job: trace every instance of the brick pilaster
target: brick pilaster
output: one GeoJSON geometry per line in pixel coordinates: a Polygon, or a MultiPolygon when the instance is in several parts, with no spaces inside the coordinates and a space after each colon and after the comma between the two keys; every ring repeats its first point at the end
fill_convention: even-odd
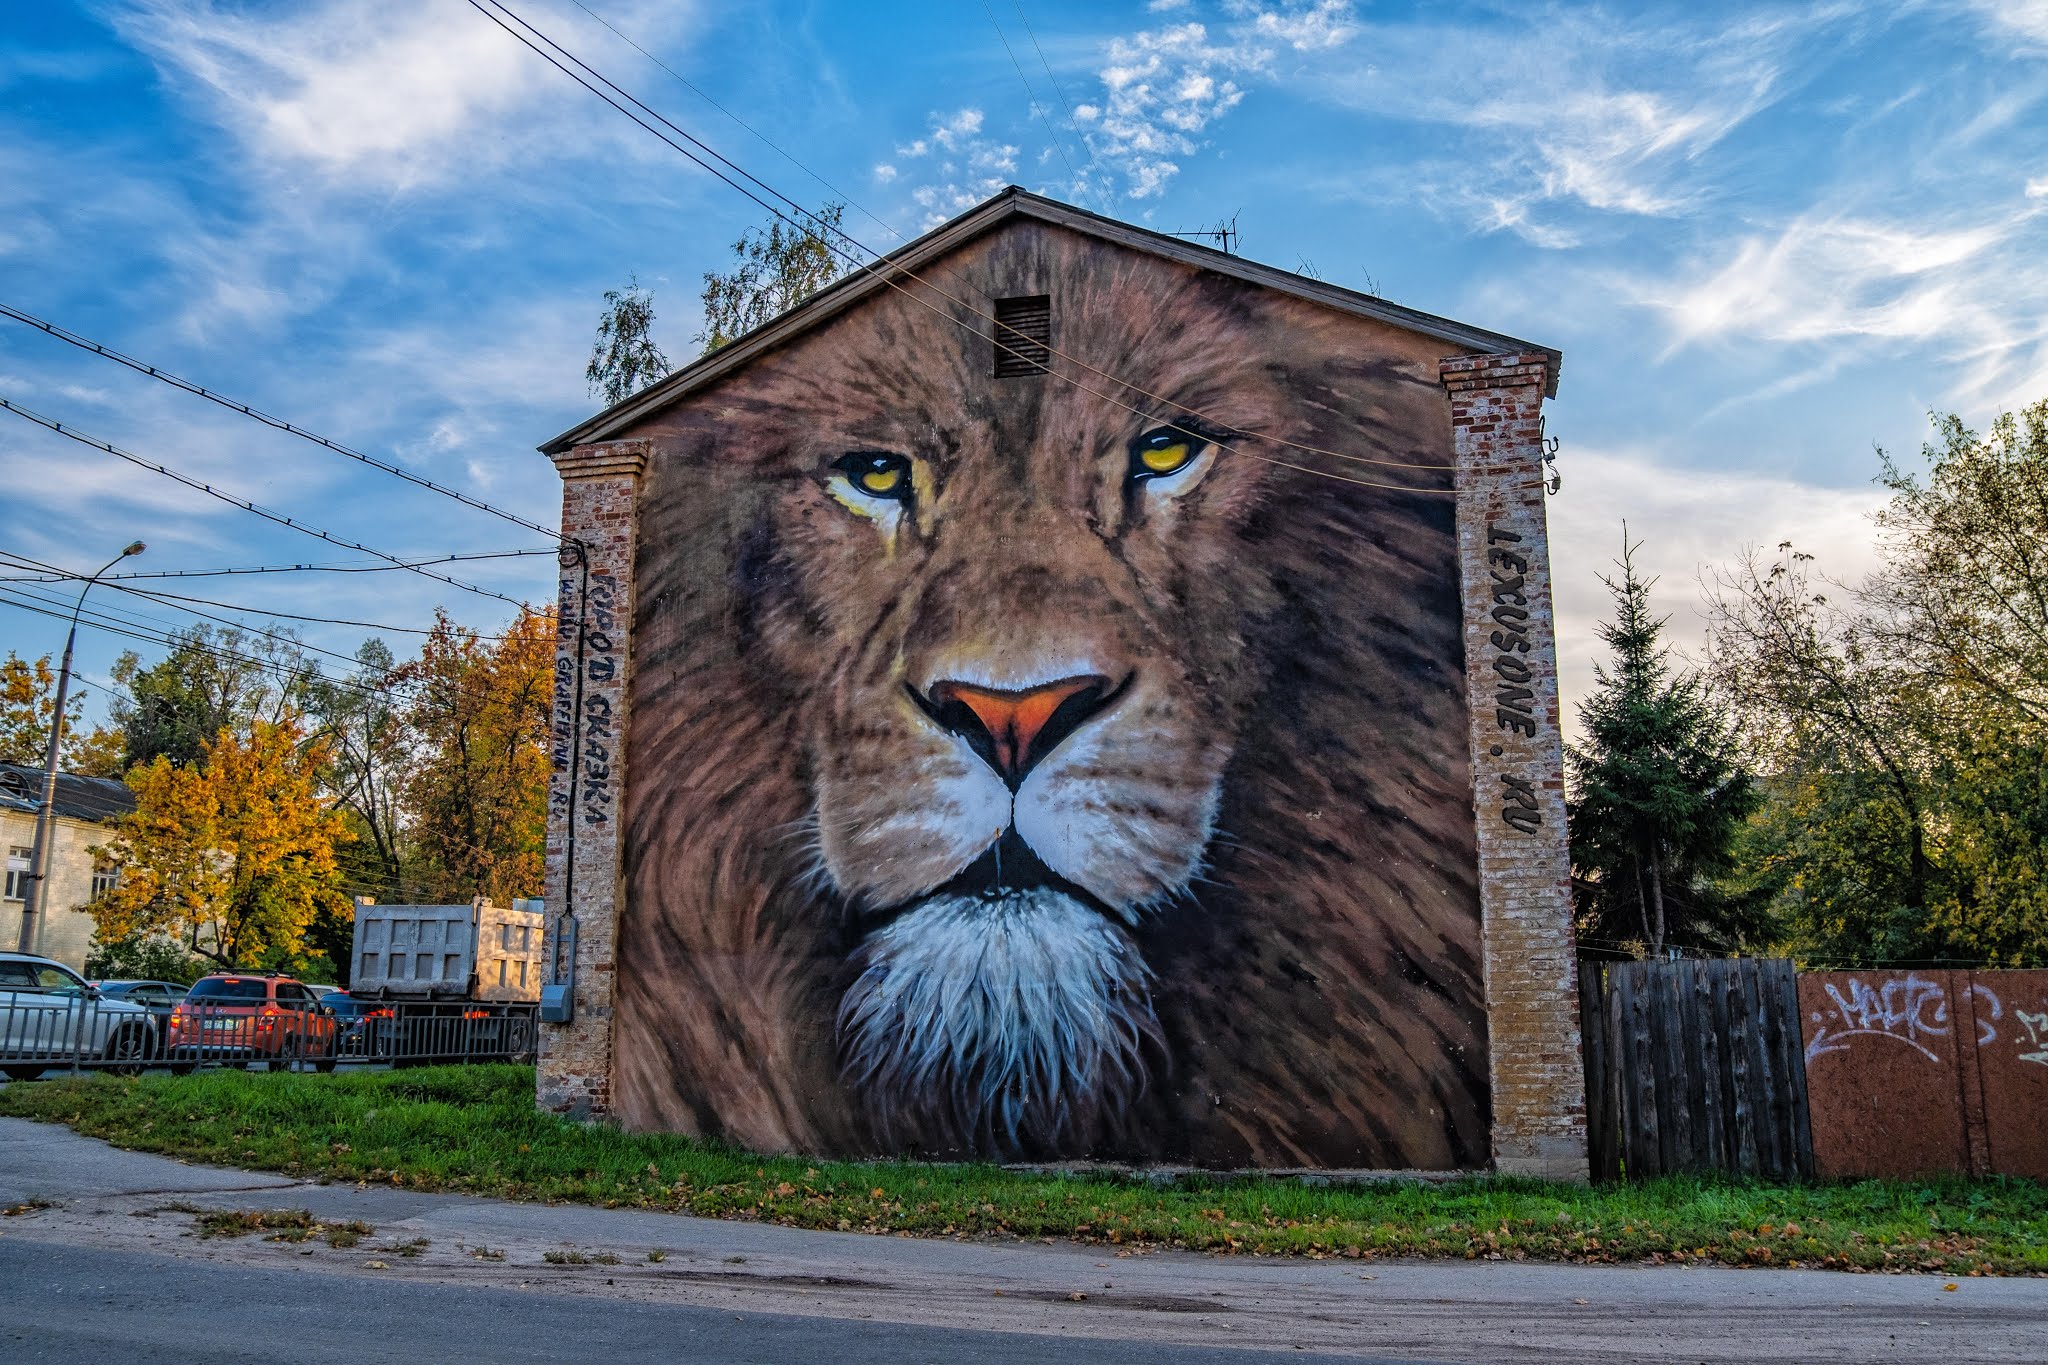
{"type": "Polygon", "coordinates": [[[604,1118],[610,1113],[615,948],[621,880],[620,816],[623,803],[638,485],[647,460],[644,442],[611,442],[577,447],[553,458],[564,485],[562,531],[565,541],[560,578],[546,856],[547,957],[550,980],[569,969],[568,953],[558,954],[569,918],[574,916],[574,1018],[567,1024],[542,1025],[536,1099],[542,1108],[583,1118],[604,1118]]]}
{"type": "Polygon", "coordinates": [[[1451,406],[1456,464],[1457,505],[1490,1045],[1494,1165],[1499,1172],[1584,1181],[1588,1168],[1551,579],[1544,503],[1541,410],[1551,358],[1528,354],[1446,358],[1439,369],[1451,406]]]}

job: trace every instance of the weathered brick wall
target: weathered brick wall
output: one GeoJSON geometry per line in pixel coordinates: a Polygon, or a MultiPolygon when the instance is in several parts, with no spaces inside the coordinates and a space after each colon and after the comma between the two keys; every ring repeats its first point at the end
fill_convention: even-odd
{"type": "Polygon", "coordinates": [[[1495,1169],[1504,1172],[1584,1181],[1588,1173],[1554,630],[1543,485],[1541,406],[1548,377],[1548,357],[1534,354],[1447,358],[1440,367],[1452,410],[1487,993],[1495,1169]]]}
{"type": "Polygon", "coordinates": [[[574,1017],[568,1025],[542,1025],[536,1096],[541,1108],[585,1118],[604,1118],[610,1111],[616,930],[620,895],[620,831],[632,616],[632,573],[637,531],[636,497],[647,454],[641,442],[611,442],[575,448],[554,458],[564,485],[562,535],[582,547],[582,558],[565,552],[561,571],[546,858],[547,965],[556,972],[567,917],[575,918],[574,1017]]]}

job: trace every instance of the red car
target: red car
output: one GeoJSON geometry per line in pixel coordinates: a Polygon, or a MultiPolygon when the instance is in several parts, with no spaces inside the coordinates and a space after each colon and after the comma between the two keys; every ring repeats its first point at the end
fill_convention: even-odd
{"type": "Polygon", "coordinates": [[[202,977],[171,1012],[167,1032],[168,1056],[173,1070],[186,1071],[203,1061],[225,1061],[234,1066],[261,1059],[274,1071],[308,1060],[323,1072],[335,1069],[337,1028],[332,1012],[321,1005],[315,993],[296,979],[270,974],[223,974],[202,977]]]}

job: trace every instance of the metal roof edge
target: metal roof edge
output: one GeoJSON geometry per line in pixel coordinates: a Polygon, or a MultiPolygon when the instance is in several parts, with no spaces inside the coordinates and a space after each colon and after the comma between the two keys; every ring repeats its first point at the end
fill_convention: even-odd
{"type": "Polygon", "coordinates": [[[1469,354],[1542,354],[1549,359],[1546,395],[1555,397],[1562,355],[1559,350],[1411,308],[1117,220],[1012,187],[865,266],[861,266],[755,330],[589,418],[537,447],[550,457],[578,446],[610,439],[646,417],[739,368],[880,290],[1014,217],[1028,217],[1281,292],[1318,304],[1441,340],[1469,354]]]}

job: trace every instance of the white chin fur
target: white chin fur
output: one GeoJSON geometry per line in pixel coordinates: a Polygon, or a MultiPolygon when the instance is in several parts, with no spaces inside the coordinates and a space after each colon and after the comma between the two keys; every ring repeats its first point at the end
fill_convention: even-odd
{"type": "Polygon", "coordinates": [[[996,1156],[1075,1151],[1115,1125],[1145,1084],[1144,1043],[1159,1036],[1149,994],[1150,973],[1125,932],[1088,906],[1058,891],[1040,889],[996,897],[943,895],[926,900],[868,937],[855,961],[861,972],[841,1003],[838,1022],[846,1083],[864,1101],[879,1141],[887,1148],[961,1149],[996,1156]]]}

